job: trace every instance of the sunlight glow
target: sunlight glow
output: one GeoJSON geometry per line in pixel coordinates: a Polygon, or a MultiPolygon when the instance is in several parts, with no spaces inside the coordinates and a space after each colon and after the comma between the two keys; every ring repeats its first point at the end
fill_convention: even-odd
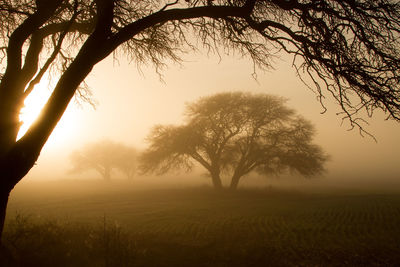
{"type": "MultiPolygon", "coordinates": [[[[24,103],[25,105],[21,112],[20,116],[20,120],[22,124],[17,138],[19,139],[26,133],[28,129],[36,119],[39,115],[43,107],[47,101],[50,96],[52,91],[50,89],[51,84],[50,84],[47,79],[36,85],[34,90],[27,98],[24,103]]],[[[67,109],[62,118],[54,130],[48,142],[52,146],[57,145],[61,145],[71,138],[73,134],[76,127],[76,120],[78,111],[79,111],[74,103],[71,103],[67,109]]]]}
{"type": "Polygon", "coordinates": [[[48,83],[47,81],[43,81],[35,86],[34,91],[28,96],[24,102],[24,106],[21,111],[20,120],[22,123],[18,136],[18,139],[22,137],[26,132],[30,126],[38,116],[42,108],[46,102],[51,93],[51,91],[47,87],[48,83]]]}

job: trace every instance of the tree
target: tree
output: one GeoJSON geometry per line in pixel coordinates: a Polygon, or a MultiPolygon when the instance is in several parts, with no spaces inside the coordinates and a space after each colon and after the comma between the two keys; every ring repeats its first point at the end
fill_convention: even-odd
{"type": "Polygon", "coordinates": [[[132,179],[135,175],[136,173],[137,161],[139,153],[135,148],[126,146],[120,146],[118,153],[118,158],[115,163],[115,168],[117,169],[125,175],[126,175],[127,179],[132,179]]]}
{"type": "Polygon", "coordinates": [[[195,162],[203,166],[210,174],[214,187],[218,188],[222,187],[220,175],[224,171],[232,174],[230,188],[236,189],[241,177],[253,171],[265,174],[278,174],[286,170],[295,171],[305,176],[320,174],[323,170],[323,165],[327,158],[320,147],[312,143],[314,130],[310,122],[301,117],[284,105],[284,99],[269,95],[255,95],[237,92],[233,93],[222,93],[202,98],[198,101],[187,106],[186,113],[187,124],[179,126],[155,126],[148,138],[150,145],[141,158],[141,167],[144,172],[152,172],[164,173],[172,169],[183,168],[190,170],[195,162]]]}
{"type": "Polygon", "coordinates": [[[110,180],[112,171],[114,169],[118,169],[126,175],[128,179],[132,178],[134,176],[136,168],[136,162],[137,153],[135,149],[124,145],[107,140],[103,140],[95,143],[88,144],[81,149],[73,152],[70,157],[73,167],[70,173],[78,173],[93,169],[97,171],[106,180],[110,180]]]}
{"type": "Polygon", "coordinates": [[[271,60],[279,50],[293,55],[293,63],[300,75],[308,75],[322,101],[327,93],[333,96],[352,125],[361,126],[356,112],[363,109],[370,115],[377,109],[385,111],[390,119],[399,120],[400,114],[399,78],[400,66],[399,39],[400,3],[390,0],[322,0],[318,1],[302,0],[188,0],[184,1],[152,0],[0,0],[0,52],[2,67],[0,96],[0,235],[2,231],[9,194],[13,188],[29,171],[35,163],[43,147],[73,96],[77,94],[85,99],[89,96],[84,88],[80,86],[96,64],[117,50],[138,64],[152,62],[158,70],[164,66],[166,59],[180,61],[182,53],[191,49],[196,51],[196,42],[202,44],[204,48],[217,53],[219,48],[228,53],[233,50],[251,58],[259,68],[271,67],[271,60]],[[16,140],[20,126],[19,115],[25,99],[34,89],[45,73],[57,71],[53,78],[56,83],[51,94],[40,115],[21,138],[16,140]]]}

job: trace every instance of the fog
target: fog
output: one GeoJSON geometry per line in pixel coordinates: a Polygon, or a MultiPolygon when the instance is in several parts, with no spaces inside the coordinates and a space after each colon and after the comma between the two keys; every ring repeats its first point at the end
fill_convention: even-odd
{"type": "MultiPolygon", "coordinates": [[[[332,157],[327,164],[327,172],[321,177],[309,180],[291,175],[279,178],[273,177],[257,177],[243,178],[241,182],[242,186],[256,186],[281,185],[297,187],[364,188],[370,186],[375,187],[399,188],[400,180],[399,156],[400,146],[400,125],[392,121],[386,121],[384,115],[376,112],[364,128],[375,137],[376,141],[365,133],[363,137],[357,129],[351,130],[347,121],[343,122],[340,115],[335,114],[340,111],[327,94],[323,104],[328,108],[325,113],[314,93],[302,83],[290,65],[290,60],[283,57],[275,62],[275,69],[264,72],[257,70],[255,80],[252,63],[248,60],[232,57],[219,58],[202,54],[185,55],[185,62],[181,65],[167,63],[168,68],[157,74],[153,68],[144,66],[140,69],[124,60],[115,61],[110,57],[99,64],[89,76],[86,81],[93,93],[93,99],[97,103],[95,108],[86,103],[71,103],[66,113],[43,150],[37,163],[28,175],[26,181],[65,179],[102,179],[94,172],[75,174],[68,173],[71,166],[69,155],[75,150],[90,142],[106,139],[143,149],[147,146],[145,138],[152,126],[159,124],[181,124],[184,118],[183,113],[186,103],[194,101],[200,97],[228,91],[241,91],[272,94],[288,98],[287,105],[312,122],[317,130],[315,141],[332,157]]],[[[148,176],[135,178],[133,182],[136,186],[145,185],[199,185],[210,184],[209,178],[204,176],[205,171],[199,168],[193,173],[174,173],[160,177],[148,176]]],[[[116,174],[116,179],[124,179],[116,174]]]]}

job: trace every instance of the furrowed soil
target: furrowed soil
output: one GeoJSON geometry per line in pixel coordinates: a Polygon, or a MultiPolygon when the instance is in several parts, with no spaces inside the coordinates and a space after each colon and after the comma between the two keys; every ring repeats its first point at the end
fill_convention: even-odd
{"type": "Polygon", "coordinates": [[[224,191],[220,192],[205,187],[144,189],[135,188],[134,184],[119,182],[112,183],[63,181],[59,182],[39,182],[24,184],[14,190],[10,200],[5,231],[6,242],[16,259],[25,266],[37,266],[57,263],[57,266],[400,266],[400,193],[327,193],[309,192],[305,193],[272,189],[248,189],[235,192],[224,191]]]}

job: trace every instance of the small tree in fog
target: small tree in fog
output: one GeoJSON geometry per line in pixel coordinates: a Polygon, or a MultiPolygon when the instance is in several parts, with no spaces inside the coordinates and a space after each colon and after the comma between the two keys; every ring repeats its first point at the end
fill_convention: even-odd
{"type": "Polygon", "coordinates": [[[311,142],[315,131],[312,124],[284,105],[285,100],[279,97],[262,94],[256,95],[237,92],[234,93],[224,93],[202,98],[196,102],[187,105],[186,114],[187,123],[180,126],[164,126],[160,125],[153,128],[148,138],[150,145],[141,158],[141,169],[145,172],[156,172],[161,174],[173,169],[182,169],[190,170],[196,162],[206,168],[210,174],[214,187],[222,188],[221,175],[224,172],[231,175],[231,188],[236,189],[241,177],[253,171],[268,175],[276,175],[286,171],[294,171],[305,176],[319,175],[323,170],[323,165],[327,158],[320,147],[311,142]]]}
{"type": "Polygon", "coordinates": [[[135,176],[136,172],[138,153],[138,152],[135,148],[123,145],[119,145],[119,149],[116,156],[118,156],[118,160],[115,161],[115,168],[116,168],[125,175],[128,179],[132,179],[135,176]]]}
{"type": "Polygon", "coordinates": [[[79,173],[93,169],[100,173],[105,180],[110,180],[112,171],[114,169],[118,169],[130,179],[134,176],[136,168],[136,162],[137,153],[135,149],[121,144],[106,140],[88,144],[81,149],[73,152],[70,157],[71,162],[73,166],[71,173],[79,173]]]}

